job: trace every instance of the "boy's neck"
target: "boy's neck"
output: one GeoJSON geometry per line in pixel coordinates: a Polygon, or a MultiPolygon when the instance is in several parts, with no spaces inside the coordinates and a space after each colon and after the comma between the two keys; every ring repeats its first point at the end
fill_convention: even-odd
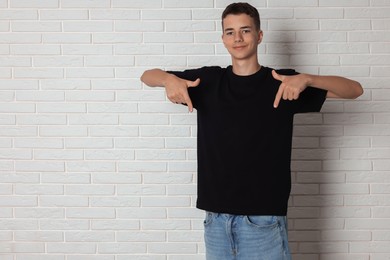
{"type": "Polygon", "coordinates": [[[256,60],[252,62],[246,61],[233,61],[232,67],[233,73],[239,76],[246,76],[254,74],[260,70],[261,69],[261,65],[259,64],[257,60],[256,60]]]}

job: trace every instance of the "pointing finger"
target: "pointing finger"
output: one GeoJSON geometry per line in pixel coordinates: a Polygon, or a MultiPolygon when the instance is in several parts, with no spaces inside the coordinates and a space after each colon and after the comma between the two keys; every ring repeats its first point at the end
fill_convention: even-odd
{"type": "Polygon", "coordinates": [[[189,112],[193,112],[193,105],[191,100],[189,96],[186,96],[184,99],[185,104],[187,104],[189,111],[189,112]]]}
{"type": "Polygon", "coordinates": [[[283,85],[280,85],[277,93],[275,97],[274,104],[273,103],[274,108],[277,108],[282,97],[284,92],[284,88],[283,85]]]}

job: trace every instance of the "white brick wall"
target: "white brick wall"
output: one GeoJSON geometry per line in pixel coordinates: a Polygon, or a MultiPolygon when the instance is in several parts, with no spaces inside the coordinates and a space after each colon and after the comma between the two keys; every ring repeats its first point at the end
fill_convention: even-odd
{"type": "MultiPolygon", "coordinates": [[[[181,69],[206,65],[229,65],[230,59],[220,40],[220,15],[224,7],[232,1],[220,0],[96,0],[0,0],[0,260],[161,260],[204,259],[202,212],[194,208],[196,195],[196,117],[185,109],[169,103],[162,89],[150,89],[141,84],[138,77],[147,68],[181,69]]],[[[260,9],[264,39],[259,51],[261,64],[278,68],[292,67],[302,72],[345,75],[364,84],[365,94],[356,101],[327,101],[321,114],[296,116],[293,157],[293,188],[289,212],[290,244],[295,260],[386,260],[390,258],[390,119],[390,2],[385,0],[332,1],[328,0],[263,0],[250,2],[260,9]]]]}

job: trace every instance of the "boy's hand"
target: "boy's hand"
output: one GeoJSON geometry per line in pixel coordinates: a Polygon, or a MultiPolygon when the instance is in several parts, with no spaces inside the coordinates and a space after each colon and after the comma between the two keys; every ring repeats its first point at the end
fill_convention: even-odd
{"type": "Polygon", "coordinates": [[[305,74],[301,74],[290,76],[282,75],[278,74],[274,69],[272,72],[273,77],[277,80],[281,81],[279,88],[274,101],[274,107],[277,108],[282,97],[285,100],[294,100],[298,99],[301,92],[305,90],[308,85],[308,80],[305,74]]]}
{"type": "Polygon", "coordinates": [[[167,96],[170,101],[176,104],[185,104],[188,106],[189,112],[193,112],[193,105],[188,93],[188,88],[190,87],[194,87],[198,86],[200,82],[200,81],[199,77],[196,81],[191,81],[179,78],[175,76],[174,76],[170,78],[170,80],[166,82],[165,87],[167,96]]]}

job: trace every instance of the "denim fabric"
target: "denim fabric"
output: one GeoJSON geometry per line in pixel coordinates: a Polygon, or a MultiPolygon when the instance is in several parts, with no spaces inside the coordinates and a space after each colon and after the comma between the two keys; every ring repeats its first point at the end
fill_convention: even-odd
{"type": "Polygon", "coordinates": [[[206,260],[291,260],[291,256],[289,251],[287,233],[287,221],[285,216],[248,216],[224,214],[206,212],[206,217],[204,222],[205,232],[206,260]]]}

